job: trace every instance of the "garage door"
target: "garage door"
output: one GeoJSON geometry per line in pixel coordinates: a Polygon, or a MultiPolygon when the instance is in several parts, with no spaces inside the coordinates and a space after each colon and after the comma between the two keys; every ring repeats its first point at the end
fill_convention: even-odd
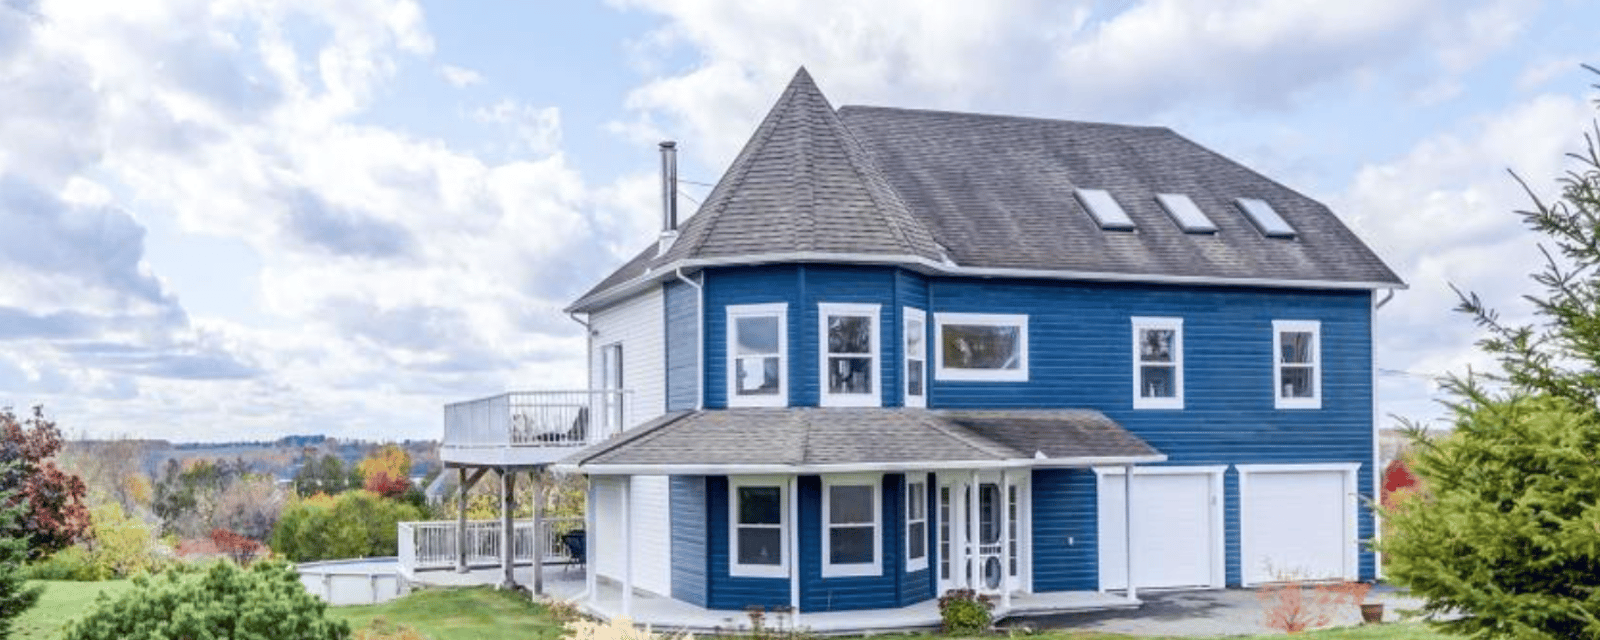
{"type": "MultiPolygon", "coordinates": [[[[1220,500],[1222,467],[1161,468],[1135,469],[1133,491],[1133,569],[1137,588],[1222,587],[1222,533],[1220,500]]],[[[1120,469],[1099,471],[1098,516],[1100,581],[1102,589],[1125,589],[1127,568],[1124,499],[1124,476],[1120,469]]]]}
{"type": "Polygon", "coordinates": [[[1246,585],[1295,579],[1356,579],[1355,552],[1355,474],[1359,464],[1343,465],[1239,465],[1241,506],[1241,567],[1246,585]]]}

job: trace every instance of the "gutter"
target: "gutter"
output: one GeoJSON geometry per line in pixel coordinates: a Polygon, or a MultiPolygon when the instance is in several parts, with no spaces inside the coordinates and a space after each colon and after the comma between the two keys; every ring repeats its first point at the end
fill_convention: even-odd
{"type": "Polygon", "coordinates": [[[558,470],[583,473],[593,476],[600,475],[777,475],[912,471],[1025,469],[1038,468],[1073,468],[1111,465],[1150,464],[1168,461],[1166,454],[1131,456],[1091,456],[1064,458],[1030,458],[997,460],[873,462],[838,464],[794,464],[772,463],[738,464],[559,464],[558,470]]]}

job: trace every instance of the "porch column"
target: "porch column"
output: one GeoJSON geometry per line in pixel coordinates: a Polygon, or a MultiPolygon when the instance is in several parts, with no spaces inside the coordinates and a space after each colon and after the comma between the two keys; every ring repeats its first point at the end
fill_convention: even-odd
{"type": "Polygon", "coordinates": [[[1134,575],[1133,512],[1134,508],[1133,491],[1134,478],[1132,465],[1123,466],[1125,482],[1124,487],[1124,497],[1125,511],[1124,515],[1125,535],[1125,568],[1127,595],[1129,601],[1137,601],[1134,575]]]}
{"type": "Polygon", "coordinates": [[[979,527],[981,516],[981,505],[979,501],[978,472],[974,470],[969,473],[967,508],[968,531],[967,548],[964,557],[965,568],[963,582],[970,589],[978,589],[982,586],[981,546],[982,542],[979,527]]]}
{"type": "Polygon", "coordinates": [[[1001,545],[1002,579],[1001,608],[1008,611],[1011,606],[1012,581],[1010,568],[1011,556],[1011,511],[1009,477],[1009,469],[1002,469],[999,483],[1001,510],[999,521],[1001,531],[1000,541],[1001,545]]]}
{"type": "Polygon", "coordinates": [[[515,498],[514,490],[515,480],[515,471],[508,467],[501,470],[502,507],[501,512],[501,556],[503,575],[501,588],[510,589],[516,586],[514,571],[515,567],[514,550],[515,537],[514,524],[515,498]]]}
{"type": "Polygon", "coordinates": [[[533,573],[532,577],[533,583],[532,593],[536,596],[543,594],[543,570],[545,554],[548,549],[546,535],[548,528],[543,518],[544,497],[542,493],[543,485],[541,471],[537,469],[529,473],[532,491],[532,510],[533,528],[532,535],[533,573]]]}
{"type": "Polygon", "coordinates": [[[624,564],[622,590],[622,613],[624,617],[632,618],[633,591],[633,574],[634,538],[631,527],[631,490],[632,476],[623,476],[623,482],[621,486],[621,530],[625,548],[623,556],[624,564]]]}
{"type": "Polygon", "coordinates": [[[469,569],[467,559],[468,548],[466,537],[466,531],[469,483],[466,467],[458,467],[458,513],[456,535],[456,550],[457,556],[456,569],[457,573],[467,573],[469,569]]]}
{"type": "Polygon", "coordinates": [[[790,476],[788,483],[789,511],[788,518],[790,525],[788,529],[788,557],[790,576],[790,588],[791,628],[799,628],[800,615],[799,538],[798,476],[790,476]]]}
{"type": "Polygon", "coordinates": [[[585,531],[584,535],[585,557],[583,561],[587,594],[591,603],[599,603],[596,576],[596,566],[593,560],[596,556],[595,545],[598,539],[596,510],[597,506],[596,491],[597,476],[589,475],[587,479],[585,497],[585,531]]]}

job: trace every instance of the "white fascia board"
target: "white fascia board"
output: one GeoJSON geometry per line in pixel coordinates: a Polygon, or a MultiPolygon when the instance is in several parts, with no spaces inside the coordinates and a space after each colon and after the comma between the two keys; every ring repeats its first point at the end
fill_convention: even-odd
{"type": "Polygon", "coordinates": [[[1100,465],[1149,464],[1167,461],[1166,455],[1118,457],[1088,457],[999,460],[876,463],[807,465],[762,464],[610,464],[554,465],[554,470],[592,475],[739,475],[756,474],[773,475],[806,474],[871,473],[913,471],[1024,469],[1039,468],[1086,468],[1100,465]]]}
{"type": "Polygon", "coordinates": [[[563,310],[568,313],[583,313],[630,293],[634,288],[671,277],[678,270],[691,270],[711,267],[784,263],[809,263],[824,262],[854,264],[898,265],[929,274],[981,277],[997,277],[1167,284],[1186,284],[1216,286],[1255,286],[1273,288],[1347,290],[1410,289],[1407,283],[1283,279],[1267,278],[1222,278],[1211,276],[1191,276],[1160,274],[1138,274],[1073,270],[1027,269],[987,267],[969,267],[936,261],[918,256],[811,252],[788,252],[721,258],[683,259],[667,264],[605,290],[578,300],[563,310]]]}

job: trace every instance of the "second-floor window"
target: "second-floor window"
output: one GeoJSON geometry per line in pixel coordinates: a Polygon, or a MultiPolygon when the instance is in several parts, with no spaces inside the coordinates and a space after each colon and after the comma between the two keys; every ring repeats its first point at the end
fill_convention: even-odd
{"type": "Polygon", "coordinates": [[[1274,383],[1275,407],[1279,409],[1320,409],[1321,400],[1320,321],[1309,321],[1273,320],[1274,344],[1274,383]]]}
{"type": "Polygon", "coordinates": [[[731,305],[727,307],[728,407],[779,407],[787,405],[787,324],[785,303],[750,305],[731,305]]]}
{"type": "Polygon", "coordinates": [[[920,309],[904,308],[903,336],[905,365],[904,372],[905,387],[903,404],[907,407],[926,407],[926,313],[920,309]]]}
{"type": "Polygon", "coordinates": [[[1135,317],[1132,321],[1133,332],[1134,384],[1133,406],[1137,409],[1182,409],[1184,400],[1183,369],[1183,342],[1182,319],[1135,317]]]}
{"type": "Polygon", "coordinates": [[[936,357],[937,377],[942,380],[999,381],[1028,381],[1028,315],[961,313],[935,313],[937,346],[936,357]]]}
{"type": "Polygon", "coordinates": [[[882,403],[879,388],[879,305],[823,303],[819,305],[820,365],[821,405],[826,406],[878,406],[882,403]]]}

